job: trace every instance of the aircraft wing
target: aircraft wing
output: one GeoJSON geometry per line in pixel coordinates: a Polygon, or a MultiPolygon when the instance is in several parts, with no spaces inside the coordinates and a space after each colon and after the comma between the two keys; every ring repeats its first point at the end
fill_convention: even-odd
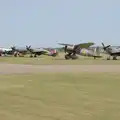
{"type": "Polygon", "coordinates": [[[70,44],[58,43],[59,45],[68,46],[72,46],[74,45],[70,44]]]}
{"type": "Polygon", "coordinates": [[[42,48],[37,48],[32,50],[35,52],[45,52],[48,51],[42,48]]]}
{"type": "Polygon", "coordinates": [[[75,44],[75,48],[88,48],[93,45],[95,44],[91,42],[92,43],[83,43],[76,45],[75,44]]]}
{"type": "Polygon", "coordinates": [[[110,54],[115,55],[120,55],[120,51],[116,51],[118,52],[113,52],[110,54]]]}
{"type": "MultiPolygon", "coordinates": [[[[91,46],[95,44],[91,42],[87,43],[83,43],[75,45],[75,47],[85,48],[89,48],[91,46]]],[[[72,46],[74,45],[70,44],[58,43],[59,45],[68,46],[72,46]]]]}

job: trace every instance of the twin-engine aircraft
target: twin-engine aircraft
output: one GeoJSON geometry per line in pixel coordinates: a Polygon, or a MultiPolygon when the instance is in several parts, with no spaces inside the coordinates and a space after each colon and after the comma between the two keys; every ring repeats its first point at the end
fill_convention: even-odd
{"type": "Polygon", "coordinates": [[[100,51],[99,47],[91,48],[90,47],[95,44],[91,42],[87,43],[83,43],[75,45],[60,43],[57,44],[64,46],[64,52],[68,54],[65,54],[65,58],[66,60],[71,59],[77,59],[78,58],[77,55],[87,56],[90,57],[94,57],[94,59],[102,57],[100,55],[100,51]]]}
{"type": "Polygon", "coordinates": [[[120,56],[120,47],[112,47],[111,45],[105,46],[104,43],[102,43],[104,51],[110,56],[107,57],[107,61],[108,60],[112,59],[110,58],[113,57],[113,60],[117,60],[117,57],[120,56]]]}

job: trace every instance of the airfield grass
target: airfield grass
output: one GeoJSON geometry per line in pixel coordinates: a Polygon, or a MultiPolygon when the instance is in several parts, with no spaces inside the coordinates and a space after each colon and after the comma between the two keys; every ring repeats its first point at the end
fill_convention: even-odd
{"type": "Polygon", "coordinates": [[[109,60],[109,61],[103,58],[102,59],[100,58],[99,60],[99,58],[95,60],[93,58],[87,57],[81,57],[77,60],[65,60],[63,55],[63,57],[54,57],[56,58],[52,57],[45,56],[41,56],[36,58],[22,57],[16,57],[18,58],[12,57],[0,57],[0,63],[4,63],[17,64],[23,64],[38,65],[95,65],[93,64],[98,65],[120,65],[120,60],[109,60]]]}
{"type": "Polygon", "coordinates": [[[42,73],[38,74],[32,74],[24,75],[26,74],[10,75],[0,75],[0,120],[119,120],[120,118],[120,93],[119,95],[120,87],[120,74],[114,73],[75,73],[77,74],[69,73],[56,73],[52,74],[48,73],[42,73]]]}

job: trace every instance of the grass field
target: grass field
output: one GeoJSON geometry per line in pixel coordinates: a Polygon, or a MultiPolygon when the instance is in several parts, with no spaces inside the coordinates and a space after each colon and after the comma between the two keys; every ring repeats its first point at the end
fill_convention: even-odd
{"type": "Polygon", "coordinates": [[[43,73],[45,74],[39,73],[41,74],[21,75],[0,75],[0,120],[120,120],[120,93],[119,95],[120,88],[120,74],[114,73],[81,73],[77,74],[69,73],[56,73],[52,74],[48,73],[43,73]]]}
{"type": "Polygon", "coordinates": [[[101,58],[103,59],[98,59],[94,60],[93,58],[83,57],[79,58],[81,59],[75,60],[66,60],[65,61],[64,56],[60,57],[56,57],[56,58],[46,56],[42,56],[37,58],[21,57],[23,58],[17,57],[18,58],[12,57],[0,57],[0,63],[5,63],[20,64],[25,64],[40,65],[94,65],[92,64],[101,65],[117,65],[119,64],[120,66],[120,60],[115,61],[113,60],[108,61],[108,60],[101,58]]]}

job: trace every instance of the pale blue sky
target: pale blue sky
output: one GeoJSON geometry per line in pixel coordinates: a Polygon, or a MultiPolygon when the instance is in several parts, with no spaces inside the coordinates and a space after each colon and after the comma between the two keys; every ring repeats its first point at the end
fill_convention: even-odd
{"type": "Polygon", "coordinates": [[[19,46],[30,45],[38,47],[51,46],[55,46],[56,48],[57,44],[56,41],[60,42],[69,43],[74,43],[87,42],[92,41],[98,44],[100,44],[102,41],[108,44],[120,45],[120,0],[0,0],[0,46],[7,46],[15,45],[19,46]]]}

